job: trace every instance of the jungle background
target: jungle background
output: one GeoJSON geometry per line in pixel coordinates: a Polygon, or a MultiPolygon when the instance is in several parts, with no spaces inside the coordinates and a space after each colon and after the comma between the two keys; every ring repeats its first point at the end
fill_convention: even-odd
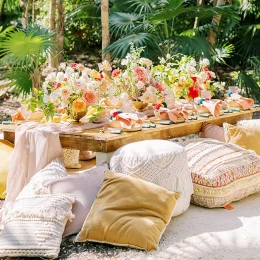
{"type": "MultiPolygon", "coordinates": [[[[156,63],[159,57],[163,57],[168,53],[172,55],[180,53],[192,56],[196,58],[207,57],[211,63],[211,68],[216,74],[218,80],[226,82],[226,86],[239,86],[242,94],[260,101],[260,1],[253,0],[126,0],[72,0],[0,0],[0,80],[2,86],[0,96],[2,110],[6,109],[5,104],[10,108],[10,96],[21,96],[25,97],[30,93],[32,86],[37,83],[40,87],[43,68],[56,68],[61,61],[77,62],[96,69],[98,62],[105,58],[111,59],[115,67],[120,66],[120,61],[129,51],[131,42],[137,47],[145,46],[143,55],[151,59],[156,63]],[[109,27],[105,27],[102,21],[106,15],[109,15],[109,27]],[[103,8],[108,5],[110,9],[103,8]]],[[[8,115],[20,104],[12,102],[11,110],[3,113],[8,115]]]]}

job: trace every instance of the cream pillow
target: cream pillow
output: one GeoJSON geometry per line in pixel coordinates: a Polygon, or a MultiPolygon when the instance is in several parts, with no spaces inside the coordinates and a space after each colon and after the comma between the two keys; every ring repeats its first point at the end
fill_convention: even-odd
{"type": "Polygon", "coordinates": [[[224,129],[225,141],[229,143],[232,143],[238,145],[243,148],[246,149],[255,151],[259,156],[260,154],[260,127],[258,126],[236,126],[226,123],[223,124],[224,129]]]}
{"type": "Polygon", "coordinates": [[[72,205],[75,200],[75,196],[67,194],[58,194],[52,195],[48,194],[28,198],[18,199],[15,202],[13,208],[9,210],[3,230],[0,234],[0,257],[18,257],[22,256],[29,257],[36,257],[57,258],[60,250],[60,245],[65,225],[67,221],[73,218],[71,211],[72,205]]]}
{"type": "Polygon", "coordinates": [[[0,199],[4,199],[5,197],[6,185],[9,168],[10,163],[13,151],[14,145],[11,143],[5,140],[0,140],[0,159],[1,157],[0,164],[0,199]]]}
{"type": "Polygon", "coordinates": [[[171,218],[178,194],[167,190],[157,185],[129,176],[118,173],[114,173],[110,171],[106,171],[104,181],[89,214],[88,215],[81,230],[76,238],[76,242],[93,241],[142,249],[148,251],[157,250],[158,244],[165,229],[171,218]]]}

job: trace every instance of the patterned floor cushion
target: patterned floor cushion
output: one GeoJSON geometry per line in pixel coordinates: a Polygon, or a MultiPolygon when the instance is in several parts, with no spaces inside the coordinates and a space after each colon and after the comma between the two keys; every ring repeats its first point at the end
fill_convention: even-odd
{"type": "Polygon", "coordinates": [[[191,171],[194,188],[194,193],[191,202],[198,205],[211,208],[218,207],[222,207],[230,203],[230,202],[239,200],[260,190],[260,157],[253,152],[244,149],[236,145],[229,143],[225,143],[215,140],[202,138],[204,139],[201,139],[192,140],[182,143],[187,153],[189,166],[191,171]]]}
{"type": "Polygon", "coordinates": [[[188,166],[187,156],[185,151],[182,146],[172,142],[164,140],[147,140],[128,144],[118,149],[113,155],[110,162],[110,169],[115,172],[126,174],[151,182],[169,190],[180,193],[181,197],[177,200],[173,215],[174,217],[184,212],[189,207],[191,194],[193,193],[193,187],[190,172],[188,166]]]}

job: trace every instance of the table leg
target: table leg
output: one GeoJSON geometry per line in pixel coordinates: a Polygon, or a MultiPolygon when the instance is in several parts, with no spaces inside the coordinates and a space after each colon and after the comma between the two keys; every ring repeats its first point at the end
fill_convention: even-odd
{"type": "Polygon", "coordinates": [[[110,160],[112,156],[113,152],[107,153],[100,152],[96,152],[96,165],[100,165],[101,162],[103,161],[103,162],[105,161],[109,163],[110,160]]]}

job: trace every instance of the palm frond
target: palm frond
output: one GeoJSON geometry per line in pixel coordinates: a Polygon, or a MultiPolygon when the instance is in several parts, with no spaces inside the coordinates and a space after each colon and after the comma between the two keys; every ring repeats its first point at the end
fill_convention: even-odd
{"type": "Polygon", "coordinates": [[[222,63],[222,64],[226,64],[225,59],[231,58],[232,53],[234,53],[235,49],[234,45],[233,44],[229,44],[225,43],[227,44],[216,44],[218,45],[214,46],[213,57],[212,55],[213,62],[222,63]]]}
{"type": "Polygon", "coordinates": [[[254,76],[249,74],[246,72],[240,72],[238,78],[238,83],[241,89],[245,89],[246,93],[248,97],[252,97],[259,101],[260,101],[260,86],[259,86],[254,78],[254,76]]]}
{"type": "Polygon", "coordinates": [[[176,36],[168,41],[168,51],[172,54],[182,53],[183,54],[197,57],[201,57],[203,56],[211,60],[211,53],[210,55],[211,46],[208,41],[204,38],[199,36],[188,36],[183,34],[182,36],[176,36]]]}
{"type": "Polygon", "coordinates": [[[153,4],[157,1],[149,0],[123,0],[125,1],[119,0],[115,0],[114,3],[116,7],[117,8],[123,12],[123,11],[131,13],[144,14],[152,13],[153,11],[152,3],[153,4]]]}
{"type": "Polygon", "coordinates": [[[111,56],[112,59],[117,58],[123,59],[130,50],[130,43],[133,43],[136,48],[143,47],[145,47],[144,51],[142,52],[143,56],[148,57],[151,59],[157,59],[162,54],[160,48],[153,35],[146,33],[140,33],[136,34],[132,34],[120,39],[108,46],[105,50],[105,54],[109,52],[110,52],[111,56]]]}
{"type": "Polygon", "coordinates": [[[12,85],[14,85],[15,92],[18,94],[22,94],[24,97],[28,95],[32,89],[32,81],[30,77],[31,71],[27,69],[28,70],[24,70],[18,69],[20,70],[8,70],[4,73],[4,77],[10,79],[12,85]]]}
{"type": "Polygon", "coordinates": [[[139,14],[132,13],[128,13],[116,12],[114,13],[112,13],[109,18],[110,22],[110,27],[111,37],[120,37],[127,34],[132,33],[137,24],[136,23],[142,24],[142,23],[144,16],[139,14]]]}

